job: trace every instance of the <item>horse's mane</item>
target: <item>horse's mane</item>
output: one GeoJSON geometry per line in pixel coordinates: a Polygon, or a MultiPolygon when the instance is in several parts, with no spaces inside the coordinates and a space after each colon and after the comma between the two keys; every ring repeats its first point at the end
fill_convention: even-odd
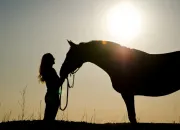
{"type": "Polygon", "coordinates": [[[142,51],[132,48],[127,47],[115,42],[110,41],[98,40],[92,40],[88,42],[82,42],[78,44],[84,47],[82,48],[86,48],[86,47],[94,49],[101,48],[102,48],[108,51],[112,51],[116,49],[122,49],[127,51],[131,51],[132,53],[132,51],[136,53],[143,54],[149,54],[147,53],[143,51],[142,51]]]}
{"type": "MultiPolygon", "coordinates": [[[[124,47],[126,46],[123,46],[117,43],[111,41],[97,40],[92,40],[88,42],[82,42],[78,45],[88,45],[86,44],[93,46],[91,45],[96,45],[94,46],[99,45],[103,45],[114,46],[115,45],[120,47],[124,47]]],[[[128,47],[126,47],[126,48],[127,48],[128,47]]]]}
{"type": "Polygon", "coordinates": [[[78,44],[85,47],[99,47],[97,46],[101,47],[105,47],[109,48],[120,47],[129,49],[131,48],[126,47],[114,42],[109,41],[97,40],[92,40],[88,42],[82,42],[78,44]]]}

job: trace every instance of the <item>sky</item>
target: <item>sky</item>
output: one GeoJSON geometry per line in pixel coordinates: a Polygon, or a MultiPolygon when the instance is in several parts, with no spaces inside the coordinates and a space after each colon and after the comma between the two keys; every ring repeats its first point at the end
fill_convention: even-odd
{"type": "MultiPolygon", "coordinates": [[[[67,52],[70,49],[66,39],[72,40],[76,43],[83,42],[87,42],[91,40],[108,40],[117,42],[123,45],[150,53],[165,53],[180,50],[180,40],[179,36],[180,32],[180,0],[174,0],[110,0],[34,0],[0,0],[0,104],[0,120],[4,119],[7,114],[11,111],[11,115],[10,119],[16,119],[21,113],[21,108],[19,102],[21,103],[21,92],[27,85],[26,94],[25,117],[28,118],[33,114],[36,116],[41,109],[42,118],[45,104],[44,99],[46,88],[45,84],[40,84],[37,79],[40,62],[42,55],[48,52],[52,53],[55,58],[55,63],[54,67],[58,74],[67,52]],[[123,2],[129,2],[138,12],[141,17],[141,28],[140,32],[136,37],[127,39],[123,40],[117,36],[113,36],[108,29],[107,18],[108,11],[123,2]]],[[[86,121],[90,121],[94,114],[96,123],[107,122],[119,122],[128,121],[126,107],[120,94],[113,90],[109,76],[101,69],[91,63],[85,63],[77,73],[74,88],[70,89],[68,108],[64,112],[68,120],[77,121],[81,121],[84,113],[88,113],[86,121]]],[[[180,99],[180,90],[170,95],[159,97],[153,97],[135,96],[135,106],[138,120],[141,122],[179,122],[180,118],[180,103],[178,99],[180,99]]],[[[59,110],[56,118],[61,120],[63,112],[59,110]]],[[[63,95],[63,102],[67,99],[63,95]]],[[[67,85],[64,85],[64,91],[67,85]]]]}

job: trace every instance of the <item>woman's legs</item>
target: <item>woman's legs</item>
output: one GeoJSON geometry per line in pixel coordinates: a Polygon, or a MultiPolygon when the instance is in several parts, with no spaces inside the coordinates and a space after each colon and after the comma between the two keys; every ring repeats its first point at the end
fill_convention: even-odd
{"type": "Polygon", "coordinates": [[[54,96],[56,97],[47,96],[47,94],[45,98],[46,106],[44,114],[44,120],[48,120],[51,121],[55,120],[58,110],[60,102],[59,100],[59,96],[54,96]]]}
{"type": "Polygon", "coordinates": [[[46,106],[44,116],[44,120],[55,120],[58,110],[58,106],[57,105],[55,106],[56,105],[46,104],[46,106]]]}

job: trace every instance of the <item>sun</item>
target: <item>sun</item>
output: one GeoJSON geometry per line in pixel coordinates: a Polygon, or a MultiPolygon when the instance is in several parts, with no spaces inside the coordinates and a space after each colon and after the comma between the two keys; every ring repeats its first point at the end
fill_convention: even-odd
{"type": "Polygon", "coordinates": [[[140,34],[142,22],[140,14],[130,3],[120,3],[120,4],[114,7],[113,7],[108,11],[106,19],[107,25],[108,30],[111,36],[112,36],[116,39],[124,41],[129,41],[131,40],[140,34]]]}

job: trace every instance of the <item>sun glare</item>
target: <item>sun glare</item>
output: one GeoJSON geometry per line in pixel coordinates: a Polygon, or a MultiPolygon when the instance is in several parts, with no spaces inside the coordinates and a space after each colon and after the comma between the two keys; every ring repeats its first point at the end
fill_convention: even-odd
{"type": "Polygon", "coordinates": [[[141,29],[141,17],[137,10],[130,4],[128,3],[120,3],[120,4],[114,7],[113,7],[108,11],[107,16],[107,27],[110,34],[111,35],[115,38],[119,40],[128,41],[132,40],[135,37],[140,33],[141,29]]]}

